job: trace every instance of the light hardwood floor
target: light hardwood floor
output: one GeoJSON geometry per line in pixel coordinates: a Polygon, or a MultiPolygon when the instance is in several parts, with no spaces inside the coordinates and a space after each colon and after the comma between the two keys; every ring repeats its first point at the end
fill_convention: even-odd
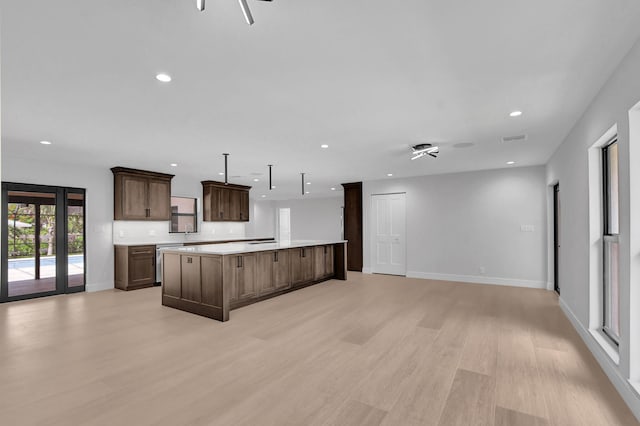
{"type": "Polygon", "coordinates": [[[0,424],[89,425],[405,425],[631,425],[638,424],[558,307],[556,294],[546,291],[349,273],[348,281],[331,281],[233,311],[229,322],[223,323],[161,306],[159,287],[128,292],[114,291],[63,296],[0,305],[0,424]]]}

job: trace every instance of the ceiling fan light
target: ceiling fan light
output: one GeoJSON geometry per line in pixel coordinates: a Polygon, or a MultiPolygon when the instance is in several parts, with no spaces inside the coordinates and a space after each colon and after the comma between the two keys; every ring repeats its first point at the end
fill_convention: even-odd
{"type": "Polygon", "coordinates": [[[199,11],[204,11],[205,7],[205,0],[196,0],[196,6],[199,11]]]}

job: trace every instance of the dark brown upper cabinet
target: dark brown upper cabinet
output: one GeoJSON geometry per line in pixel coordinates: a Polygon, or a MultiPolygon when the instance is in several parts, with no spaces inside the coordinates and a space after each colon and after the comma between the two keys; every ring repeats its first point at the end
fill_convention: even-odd
{"type": "Polygon", "coordinates": [[[249,194],[250,186],[246,186],[213,181],[202,181],[203,189],[203,221],[248,222],[250,218],[249,211],[249,194]]]}
{"type": "Polygon", "coordinates": [[[174,175],[139,170],[120,167],[115,167],[111,169],[114,175],[114,220],[149,220],[162,221],[171,219],[171,180],[174,175]]]}

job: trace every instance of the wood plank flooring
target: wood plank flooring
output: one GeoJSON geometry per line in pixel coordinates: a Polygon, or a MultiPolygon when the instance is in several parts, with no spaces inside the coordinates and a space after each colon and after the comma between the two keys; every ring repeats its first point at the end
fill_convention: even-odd
{"type": "Polygon", "coordinates": [[[0,423],[15,425],[379,425],[564,425],[634,425],[638,423],[561,312],[554,293],[541,290],[445,282],[349,273],[348,281],[331,281],[232,311],[229,323],[222,323],[160,305],[160,288],[68,295],[0,305],[0,423]]]}

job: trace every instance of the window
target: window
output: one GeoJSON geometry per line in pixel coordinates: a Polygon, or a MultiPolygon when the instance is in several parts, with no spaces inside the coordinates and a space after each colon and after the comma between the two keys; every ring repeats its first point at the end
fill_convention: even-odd
{"type": "Polygon", "coordinates": [[[603,331],[618,345],[620,335],[619,270],[619,201],[618,178],[618,145],[616,137],[602,149],[603,169],[603,216],[604,220],[603,227],[603,251],[604,255],[603,272],[603,331]]]}
{"type": "Polygon", "coordinates": [[[171,196],[171,226],[170,233],[191,233],[197,231],[197,201],[195,198],[181,197],[175,197],[171,196]]]}

